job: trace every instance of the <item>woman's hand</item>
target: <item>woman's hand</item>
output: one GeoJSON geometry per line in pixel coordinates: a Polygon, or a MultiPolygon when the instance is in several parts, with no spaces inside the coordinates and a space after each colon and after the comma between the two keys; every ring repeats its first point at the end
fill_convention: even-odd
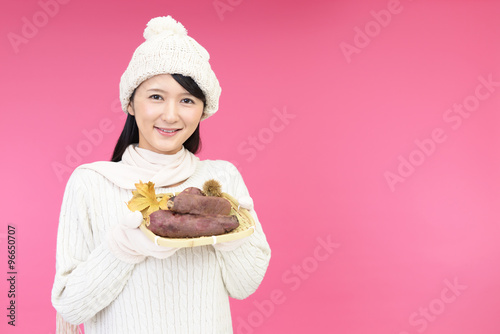
{"type": "Polygon", "coordinates": [[[143,261],[148,255],[159,259],[164,259],[174,254],[179,248],[171,248],[157,245],[148,238],[139,228],[140,224],[142,223],[143,217],[139,210],[128,214],[113,228],[111,230],[108,235],[108,244],[111,251],[117,258],[129,263],[137,263],[143,261]]]}
{"type": "Polygon", "coordinates": [[[249,196],[243,196],[237,199],[238,203],[239,204],[238,209],[241,208],[247,209],[249,211],[253,210],[254,206],[253,199],[249,196]]]}
{"type": "MultiPolygon", "coordinates": [[[[213,244],[214,249],[218,250],[219,251],[232,251],[244,244],[248,240],[248,236],[244,238],[235,240],[222,243],[219,243],[213,244]]],[[[247,210],[249,211],[253,210],[254,205],[253,204],[253,199],[249,196],[244,196],[237,199],[238,203],[239,204],[238,209],[242,208],[247,210]]]]}

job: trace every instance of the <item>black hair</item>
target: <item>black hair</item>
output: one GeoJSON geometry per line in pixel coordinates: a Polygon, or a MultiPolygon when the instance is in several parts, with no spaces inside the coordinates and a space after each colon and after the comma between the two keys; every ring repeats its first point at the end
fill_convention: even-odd
{"type": "MultiPolygon", "coordinates": [[[[113,162],[117,162],[121,161],[123,153],[130,144],[139,143],[139,132],[135,118],[133,115],[128,114],[124,127],[114,149],[111,161],[113,162]]],[[[204,94],[200,88],[192,78],[190,77],[179,74],[172,74],[172,76],[176,81],[178,83],[191,94],[195,97],[203,101],[204,108],[206,104],[206,99],[204,94]]],[[[201,150],[200,126],[198,125],[194,132],[183,144],[187,150],[194,154],[201,150]]],[[[130,101],[133,101],[137,87],[130,96],[130,101]]]]}

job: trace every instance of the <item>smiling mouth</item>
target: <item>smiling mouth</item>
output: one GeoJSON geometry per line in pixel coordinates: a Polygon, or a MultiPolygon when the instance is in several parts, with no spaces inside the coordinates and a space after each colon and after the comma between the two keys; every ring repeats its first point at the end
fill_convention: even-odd
{"type": "Polygon", "coordinates": [[[154,127],[157,129],[161,132],[166,133],[170,133],[168,134],[174,133],[181,130],[182,129],[165,129],[157,127],[154,127]]]}

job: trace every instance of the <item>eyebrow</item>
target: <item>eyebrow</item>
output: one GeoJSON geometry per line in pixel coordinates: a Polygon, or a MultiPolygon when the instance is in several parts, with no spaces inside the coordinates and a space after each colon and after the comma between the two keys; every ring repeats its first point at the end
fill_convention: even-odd
{"type": "MultiPolygon", "coordinates": [[[[149,92],[150,91],[154,92],[158,92],[167,93],[167,92],[161,89],[157,88],[151,88],[146,90],[149,92]]],[[[192,96],[191,92],[190,94],[186,89],[183,93],[180,94],[185,95],[190,95],[192,96]]]]}

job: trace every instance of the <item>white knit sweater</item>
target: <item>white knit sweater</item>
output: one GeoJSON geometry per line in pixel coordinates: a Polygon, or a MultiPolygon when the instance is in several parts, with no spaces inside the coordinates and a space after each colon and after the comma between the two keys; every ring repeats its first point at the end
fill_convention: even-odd
{"type": "MultiPolygon", "coordinates": [[[[74,324],[85,323],[85,334],[163,334],[176,333],[181,334],[232,333],[232,327],[228,296],[238,299],[246,298],[256,290],[264,277],[270,258],[270,249],[255,212],[251,211],[256,223],[256,230],[243,245],[232,251],[219,251],[210,246],[183,248],[167,259],[161,260],[150,257],[135,265],[126,263],[116,258],[107,247],[106,231],[111,228],[129,211],[125,203],[131,199],[132,193],[116,186],[97,172],[86,169],[76,169],[67,184],[62,204],[57,241],[56,272],[52,293],[52,304],[66,321],[74,324]]],[[[218,179],[222,186],[222,190],[238,198],[249,193],[237,169],[229,162],[205,160],[198,163],[195,173],[182,186],[156,189],[157,193],[176,192],[192,186],[201,188],[207,179],[218,179]]]]}

